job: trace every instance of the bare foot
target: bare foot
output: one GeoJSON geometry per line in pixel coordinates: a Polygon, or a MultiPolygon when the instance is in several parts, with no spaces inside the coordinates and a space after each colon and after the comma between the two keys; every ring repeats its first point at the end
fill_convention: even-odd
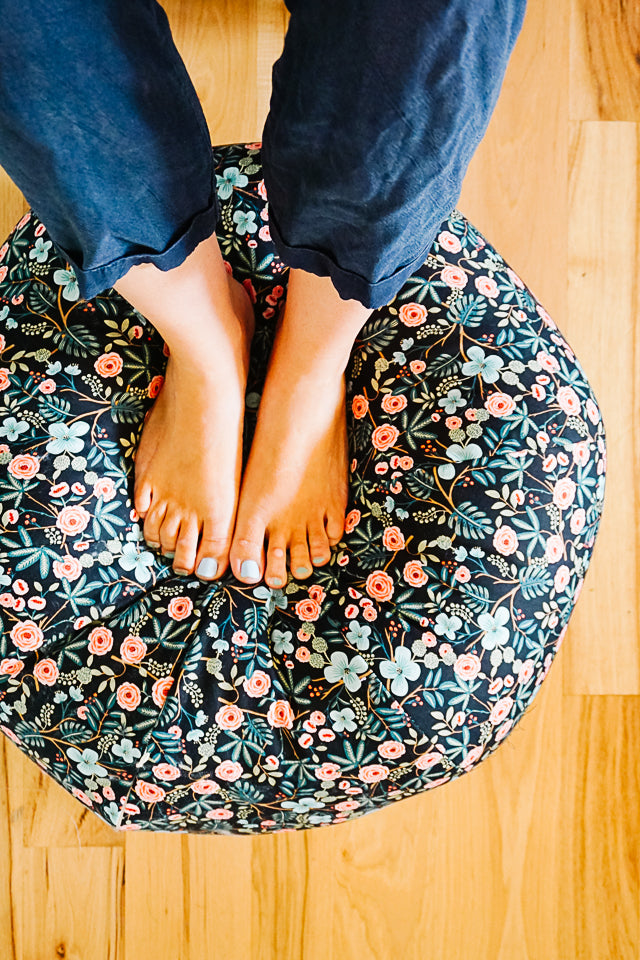
{"type": "Polygon", "coordinates": [[[170,347],[163,386],[146,420],[135,459],[134,506],[144,521],[144,535],[149,545],[172,557],[176,573],[195,574],[207,580],[220,578],[228,565],[242,468],[242,443],[245,393],[251,341],[254,329],[253,309],[245,289],[225,271],[215,237],[202,243],[184,264],[163,274],[160,270],[121,281],[115,287],[154,324],[170,347]]]}
{"type": "Polygon", "coordinates": [[[287,549],[292,575],[305,578],[330,559],[330,549],[343,535],[348,493],[348,445],[346,423],[346,391],[344,375],[356,334],[372,311],[357,301],[340,298],[330,279],[291,268],[284,310],[278,322],[261,399],[252,446],[242,482],[230,555],[231,569],[237,578],[253,584],[264,577],[268,585],[277,588],[285,585],[287,577],[287,549]]]}
{"type": "Polygon", "coordinates": [[[313,377],[296,379],[291,376],[292,365],[282,355],[271,362],[260,405],[255,433],[242,484],[230,557],[232,569],[237,577],[248,582],[256,582],[264,576],[269,587],[283,587],[287,578],[287,548],[290,555],[290,568],[295,577],[304,578],[311,576],[313,566],[325,565],[330,560],[330,548],[342,538],[348,494],[348,451],[344,375],[340,372],[332,376],[319,373],[313,377]],[[265,536],[269,540],[266,561],[264,545],[265,536]]]}

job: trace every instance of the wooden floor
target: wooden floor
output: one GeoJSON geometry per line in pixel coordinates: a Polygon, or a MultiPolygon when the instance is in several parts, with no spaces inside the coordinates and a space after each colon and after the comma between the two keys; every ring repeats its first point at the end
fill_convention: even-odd
{"type": "MultiPolygon", "coordinates": [[[[639,248],[640,6],[624,0],[531,0],[489,129],[471,164],[457,206],[488,238],[526,282],[560,327],[579,359],[601,404],[607,433],[608,465],[604,514],[592,562],[559,657],[529,712],[501,749],[468,776],[340,827],[254,838],[115,833],[89,814],[4,737],[0,737],[0,957],[7,960],[304,960],[464,960],[636,960],[640,955],[640,663],[636,515],[640,470],[637,333],[639,248]]],[[[164,0],[174,35],[202,101],[213,143],[259,140],[269,104],[271,67],[281,49],[288,14],[280,0],[164,0]]],[[[0,241],[28,206],[0,170],[0,241]]]]}

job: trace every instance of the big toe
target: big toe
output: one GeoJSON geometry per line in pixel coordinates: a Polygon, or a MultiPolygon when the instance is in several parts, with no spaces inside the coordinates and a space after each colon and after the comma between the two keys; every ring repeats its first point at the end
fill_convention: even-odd
{"type": "Polygon", "coordinates": [[[257,583],[262,579],[265,567],[264,548],[265,526],[258,518],[251,521],[237,523],[232,543],[229,558],[233,574],[239,580],[246,583],[257,583]]]}
{"type": "Polygon", "coordinates": [[[225,572],[229,564],[229,556],[232,539],[230,532],[224,533],[211,521],[205,521],[195,563],[195,573],[200,579],[207,580],[219,579],[225,572]]]}

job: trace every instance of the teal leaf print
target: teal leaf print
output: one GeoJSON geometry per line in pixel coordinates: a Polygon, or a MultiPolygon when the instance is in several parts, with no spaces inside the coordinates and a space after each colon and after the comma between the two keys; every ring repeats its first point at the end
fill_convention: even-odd
{"type": "MultiPolygon", "coordinates": [[[[197,667],[202,655],[203,647],[203,640],[195,640],[183,664],[183,669],[185,673],[188,673],[197,667]]],[[[196,724],[201,727],[203,723],[198,723],[196,718],[196,724]]]]}
{"type": "Polygon", "coordinates": [[[20,722],[16,727],[16,732],[23,742],[24,741],[32,749],[45,747],[45,741],[40,730],[33,726],[24,722],[20,722]]]}
{"type": "Polygon", "coordinates": [[[38,413],[48,420],[59,420],[61,416],[70,414],[71,410],[71,406],[70,402],[62,397],[55,394],[50,394],[42,398],[38,405],[38,413]]]}
{"type": "MultiPolygon", "coordinates": [[[[97,541],[104,535],[116,537],[118,532],[117,528],[125,526],[125,522],[121,514],[121,508],[120,503],[116,500],[105,502],[101,497],[96,503],[93,509],[92,526],[93,535],[97,541]]],[[[124,556],[127,547],[133,547],[129,542],[122,551],[124,556]]]]}
{"type": "Polygon", "coordinates": [[[441,380],[457,374],[459,369],[459,358],[445,352],[443,352],[433,358],[428,364],[425,373],[430,378],[441,380]]]}
{"type": "Polygon", "coordinates": [[[70,718],[67,718],[60,723],[60,733],[66,742],[72,744],[81,744],[87,740],[87,727],[85,723],[81,723],[70,718]]]}
{"type": "Polygon", "coordinates": [[[74,323],[54,332],[53,341],[61,352],[78,357],[86,357],[99,353],[99,346],[97,338],[84,324],[74,323]]]}
{"type": "Polygon", "coordinates": [[[417,499],[427,500],[433,491],[435,485],[432,470],[426,467],[420,467],[415,469],[410,473],[406,475],[405,484],[409,492],[417,499]]]}
{"type": "Polygon", "coordinates": [[[431,427],[432,422],[431,417],[431,412],[427,409],[419,409],[411,418],[408,422],[405,432],[405,437],[407,445],[414,451],[419,450],[419,445],[418,441],[423,441],[427,439],[434,439],[436,435],[431,427]]]}
{"type": "Polygon", "coordinates": [[[458,323],[469,328],[474,328],[480,325],[486,313],[488,306],[487,302],[484,298],[465,295],[456,300],[454,304],[449,307],[446,316],[447,320],[453,323],[458,323]]]}
{"type": "Polygon", "coordinates": [[[356,342],[356,347],[368,353],[381,352],[392,343],[397,334],[398,322],[397,318],[386,316],[378,316],[374,314],[369,319],[358,334],[356,342]]]}
{"type": "Polygon", "coordinates": [[[548,595],[553,583],[553,579],[547,568],[535,565],[520,568],[518,572],[518,578],[520,582],[523,596],[525,600],[530,600],[535,597],[548,595]]]}
{"type": "Polygon", "coordinates": [[[268,609],[263,605],[259,606],[254,604],[250,607],[245,608],[244,613],[244,621],[245,629],[251,638],[256,638],[265,628],[269,618],[268,609]]]}
{"type": "Polygon", "coordinates": [[[56,309],[56,294],[50,287],[43,283],[38,283],[30,286],[26,299],[30,309],[36,314],[43,314],[50,313],[56,309]]]}
{"type": "Polygon", "coordinates": [[[449,527],[455,528],[455,534],[467,539],[481,539],[491,535],[494,530],[494,522],[481,508],[469,501],[458,504],[453,512],[448,518],[449,527]]]}
{"type": "Polygon", "coordinates": [[[145,406],[141,398],[135,396],[128,392],[114,394],[111,398],[110,415],[114,423],[135,423],[142,422],[145,414],[145,406]]]}
{"type": "Polygon", "coordinates": [[[32,547],[32,540],[30,535],[23,525],[18,526],[18,535],[20,539],[25,546],[32,547]]]}
{"type": "Polygon", "coordinates": [[[353,429],[352,433],[353,441],[353,445],[356,451],[367,452],[370,446],[370,440],[374,427],[370,420],[365,418],[353,420],[353,429]]]}
{"type": "Polygon", "coordinates": [[[358,554],[359,563],[364,571],[367,572],[384,567],[385,563],[389,560],[390,552],[380,544],[374,544],[362,550],[358,554]]]}
{"type": "Polygon", "coordinates": [[[431,280],[422,276],[414,275],[409,278],[401,292],[401,299],[406,299],[422,303],[429,297],[437,304],[443,303],[438,292],[438,288],[446,287],[447,292],[450,292],[450,288],[441,282],[431,280]],[[408,285],[413,282],[413,286],[408,285]]]}
{"type": "Polygon", "coordinates": [[[95,591],[95,585],[87,582],[86,576],[83,574],[80,579],[72,583],[65,578],[60,579],[61,591],[68,600],[75,616],[79,615],[82,608],[91,607],[95,591]]]}

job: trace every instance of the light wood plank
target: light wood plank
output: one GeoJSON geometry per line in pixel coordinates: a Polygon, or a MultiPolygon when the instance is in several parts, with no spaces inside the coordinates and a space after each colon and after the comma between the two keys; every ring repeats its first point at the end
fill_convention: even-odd
{"type": "Polygon", "coordinates": [[[640,367],[635,345],[638,310],[636,275],[638,265],[637,124],[590,121],[571,124],[571,149],[568,283],[570,322],[567,335],[588,376],[600,404],[606,432],[607,472],[604,509],[598,537],[581,596],[572,616],[566,640],[565,693],[632,694],[640,693],[640,653],[637,634],[639,612],[637,594],[638,575],[635,545],[637,522],[633,492],[637,482],[640,450],[636,438],[640,407],[637,389],[640,367]]]}
{"type": "Polygon", "coordinates": [[[22,193],[8,175],[4,169],[0,167],[0,246],[19,220],[29,207],[22,193]]]}
{"type": "Polygon", "coordinates": [[[586,960],[638,960],[640,935],[639,913],[640,891],[638,868],[640,809],[640,774],[636,746],[640,740],[640,697],[598,696],[565,697],[564,705],[561,828],[559,834],[558,869],[555,874],[559,926],[553,940],[556,957],[586,960]]]}
{"type": "Polygon", "coordinates": [[[486,133],[470,163],[457,206],[481,231],[526,284],[563,331],[567,324],[566,270],[568,109],[567,96],[567,77],[569,10],[566,2],[540,0],[527,5],[522,29],[507,67],[500,95],[486,133]]]}
{"type": "Polygon", "coordinates": [[[193,835],[184,837],[182,848],[183,862],[185,922],[188,933],[188,949],[184,956],[191,960],[257,960],[272,948],[269,928],[272,911],[258,906],[264,895],[273,904],[271,892],[274,869],[274,848],[271,837],[259,838],[266,841],[264,870],[254,861],[259,860],[261,844],[249,837],[214,835],[203,837],[193,835]]]}
{"type": "MultiPolygon", "coordinates": [[[[22,779],[23,831],[22,841],[26,847],[48,847],[55,835],[55,847],[61,847],[124,846],[125,834],[116,831],[106,824],[89,808],[64,789],[56,780],[34,762],[27,762],[24,767],[22,779]]],[[[8,748],[20,758],[25,757],[17,746],[9,742],[8,748]]]]}
{"type": "MultiPolygon", "coordinates": [[[[191,960],[189,953],[189,933],[186,921],[188,906],[185,898],[186,874],[183,854],[185,836],[178,834],[155,834],[143,831],[127,832],[126,855],[126,885],[123,904],[124,932],[124,952],[120,955],[127,960],[137,960],[148,957],[154,960],[191,960]]],[[[211,960],[218,960],[219,954],[211,953],[211,960]]]]}
{"type": "Polygon", "coordinates": [[[571,0],[570,120],[640,121],[640,4],[631,0],[571,0]]]}
{"type": "Polygon", "coordinates": [[[219,0],[212,2],[187,4],[182,0],[163,0],[162,5],[168,16],[175,43],[184,61],[201,103],[209,129],[212,144],[250,142],[260,138],[262,126],[258,117],[257,80],[258,55],[257,50],[257,0],[219,0]]]}
{"type": "Polygon", "coordinates": [[[289,13],[281,0],[258,0],[257,63],[257,79],[256,86],[257,108],[257,116],[261,132],[268,113],[271,93],[272,66],[281,55],[289,19],[289,13]]]}
{"type": "Polygon", "coordinates": [[[21,887],[23,926],[23,942],[21,951],[16,954],[17,960],[38,960],[52,957],[61,960],[113,960],[122,955],[122,941],[120,893],[125,875],[122,850],[108,850],[97,847],[89,849],[57,849],[53,846],[48,849],[30,849],[23,852],[21,887]]]}

